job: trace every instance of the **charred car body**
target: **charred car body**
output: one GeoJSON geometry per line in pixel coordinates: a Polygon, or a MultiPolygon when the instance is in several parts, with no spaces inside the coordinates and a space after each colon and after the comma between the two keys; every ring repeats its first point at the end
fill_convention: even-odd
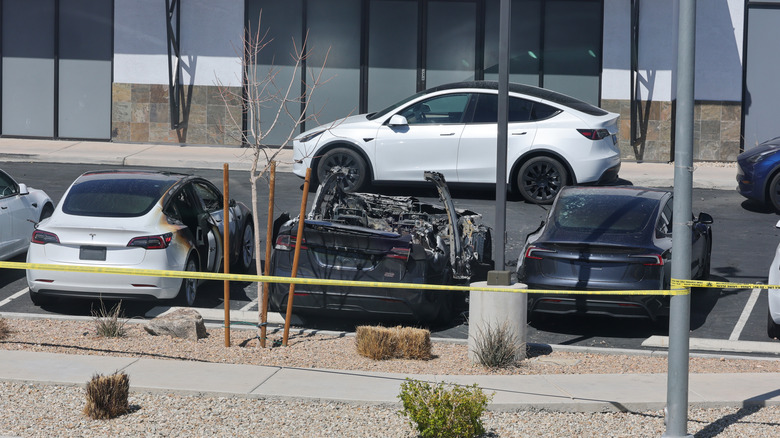
{"type": "MultiPolygon", "coordinates": [[[[480,223],[481,215],[472,211],[455,209],[442,174],[434,172],[425,172],[425,178],[436,185],[444,207],[423,203],[411,196],[390,196],[368,193],[348,193],[343,190],[344,180],[350,174],[347,168],[334,168],[318,188],[312,207],[304,222],[297,277],[382,282],[434,284],[464,284],[473,279],[482,279],[493,266],[491,230],[480,223]]],[[[383,318],[411,318],[421,322],[448,322],[459,305],[465,303],[465,292],[429,291],[380,287],[353,287],[298,284],[295,289],[293,311],[297,314],[383,318]]],[[[275,244],[270,263],[272,275],[290,277],[292,270],[299,219],[284,215],[277,220],[275,244]]],[[[271,284],[270,307],[272,311],[286,311],[289,284],[271,284]]]]}

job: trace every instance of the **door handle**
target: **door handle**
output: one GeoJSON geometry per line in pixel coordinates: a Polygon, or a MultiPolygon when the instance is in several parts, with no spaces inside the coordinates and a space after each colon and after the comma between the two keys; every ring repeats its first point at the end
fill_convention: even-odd
{"type": "Polygon", "coordinates": [[[453,136],[456,134],[453,132],[449,133],[443,133],[439,135],[441,136],[453,136]]]}
{"type": "Polygon", "coordinates": [[[512,135],[524,135],[528,132],[524,131],[522,132],[513,132],[512,135]]]}

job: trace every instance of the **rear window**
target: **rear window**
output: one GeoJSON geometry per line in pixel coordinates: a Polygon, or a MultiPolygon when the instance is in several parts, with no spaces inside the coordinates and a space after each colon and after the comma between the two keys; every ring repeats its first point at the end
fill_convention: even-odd
{"type": "Polygon", "coordinates": [[[71,215],[105,217],[137,217],[148,213],[175,181],[170,180],[150,179],[112,178],[110,179],[91,179],[77,183],[70,190],[63,202],[63,212],[71,215]]]}
{"type": "Polygon", "coordinates": [[[592,233],[594,237],[598,235],[614,233],[638,233],[654,222],[655,212],[658,206],[658,200],[634,196],[573,194],[559,198],[553,217],[555,227],[563,231],[586,233],[592,233]]]}

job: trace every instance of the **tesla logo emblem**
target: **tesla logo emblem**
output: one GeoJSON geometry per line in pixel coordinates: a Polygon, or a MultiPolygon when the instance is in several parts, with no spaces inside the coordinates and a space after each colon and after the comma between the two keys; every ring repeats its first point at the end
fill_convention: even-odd
{"type": "Polygon", "coordinates": [[[93,233],[88,234],[90,235],[92,240],[94,240],[94,237],[97,235],[93,233]]]}

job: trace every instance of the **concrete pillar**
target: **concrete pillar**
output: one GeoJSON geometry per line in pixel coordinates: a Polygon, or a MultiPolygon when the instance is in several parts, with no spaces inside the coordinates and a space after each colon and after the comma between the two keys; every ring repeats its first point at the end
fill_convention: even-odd
{"type": "Polygon", "coordinates": [[[516,359],[520,360],[524,359],[526,354],[525,347],[527,336],[527,294],[518,292],[511,292],[515,290],[528,288],[524,283],[518,283],[507,285],[490,285],[485,281],[471,283],[472,287],[506,288],[508,292],[491,292],[475,290],[470,291],[469,308],[469,334],[468,338],[469,358],[473,363],[478,363],[474,350],[477,340],[481,333],[487,332],[488,327],[495,329],[506,323],[515,337],[518,349],[516,359]]]}

